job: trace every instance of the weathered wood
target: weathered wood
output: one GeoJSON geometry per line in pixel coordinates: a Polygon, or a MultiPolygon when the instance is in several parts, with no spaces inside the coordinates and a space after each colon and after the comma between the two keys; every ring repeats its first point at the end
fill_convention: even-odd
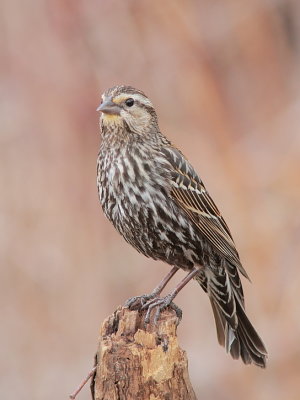
{"type": "Polygon", "coordinates": [[[110,316],[104,322],[101,328],[99,346],[97,354],[98,363],[92,386],[94,400],[197,400],[188,375],[188,364],[186,354],[179,346],[176,331],[178,320],[174,311],[168,310],[163,312],[156,326],[152,323],[144,327],[144,314],[120,307],[110,316]]]}

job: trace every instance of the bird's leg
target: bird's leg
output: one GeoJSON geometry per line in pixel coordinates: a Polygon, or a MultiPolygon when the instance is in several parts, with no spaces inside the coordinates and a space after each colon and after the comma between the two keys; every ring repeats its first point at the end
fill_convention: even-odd
{"type": "Polygon", "coordinates": [[[178,270],[178,267],[174,266],[170,271],[155,288],[149,296],[148,294],[149,299],[152,298],[158,297],[167,284],[175,274],[178,270]]]}
{"type": "Polygon", "coordinates": [[[158,297],[167,284],[175,274],[178,270],[178,269],[179,268],[174,266],[170,271],[155,288],[149,295],[136,296],[127,300],[125,304],[125,307],[132,308],[140,308],[147,302],[158,297]],[[136,306],[139,305],[139,307],[136,306]]]}
{"type": "Polygon", "coordinates": [[[150,316],[153,309],[157,308],[154,319],[154,323],[156,324],[162,311],[169,306],[176,312],[177,317],[181,320],[182,315],[182,311],[172,302],[173,300],[179,292],[192,278],[199,273],[199,267],[194,267],[188,274],[175,288],[170,294],[162,298],[157,298],[151,299],[145,303],[142,307],[142,309],[148,309],[145,318],[145,324],[150,323],[150,316]]]}

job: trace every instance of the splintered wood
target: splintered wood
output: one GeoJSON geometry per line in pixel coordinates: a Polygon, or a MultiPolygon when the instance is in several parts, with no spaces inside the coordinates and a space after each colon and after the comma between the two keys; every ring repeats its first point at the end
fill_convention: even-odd
{"type": "Polygon", "coordinates": [[[104,321],[101,329],[99,346],[97,354],[97,367],[92,386],[92,393],[95,400],[197,400],[188,375],[188,364],[185,352],[179,347],[176,332],[178,320],[174,311],[168,310],[163,312],[156,326],[152,323],[144,326],[144,314],[124,308],[119,308],[104,321]]]}

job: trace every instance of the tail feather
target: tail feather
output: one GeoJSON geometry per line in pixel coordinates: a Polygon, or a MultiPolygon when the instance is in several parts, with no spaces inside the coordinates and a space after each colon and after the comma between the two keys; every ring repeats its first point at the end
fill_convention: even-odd
{"type": "Polygon", "coordinates": [[[196,277],[196,279],[203,289],[209,296],[215,320],[218,340],[219,344],[224,347],[229,354],[235,359],[241,358],[245,364],[254,364],[262,368],[266,368],[267,352],[262,340],[247,317],[244,308],[244,299],[242,287],[238,274],[236,274],[234,282],[226,277],[227,273],[223,269],[224,273],[218,276],[210,274],[203,274],[196,277]]]}
{"type": "Polygon", "coordinates": [[[238,321],[237,329],[232,328],[221,313],[213,299],[211,299],[211,302],[214,313],[219,343],[226,348],[226,351],[230,353],[234,360],[241,358],[245,364],[250,364],[252,363],[260,367],[264,368],[266,367],[267,353],[266,349],[261,339],[255,330],[238,301],[236,301],[236,310],[238,321]]]}
{"type": "Polygon", "coordinates": [[[215,320],[216,325],[217,335],[218,341],[221,346],[225,347],[225,332],[226,322],[224,318],[224,317],[221,316],[219,309],[213,300],[210,298],[212,308],[215,320]]]}

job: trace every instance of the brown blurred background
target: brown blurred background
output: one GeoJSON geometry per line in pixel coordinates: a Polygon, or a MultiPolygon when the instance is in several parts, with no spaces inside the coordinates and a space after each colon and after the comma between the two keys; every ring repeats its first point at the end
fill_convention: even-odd
{"type": "MultiPolygon", "coordinates": [[[[265,371],[233,361],[217,343],[210,303],[193,281],[176,299],[184,314],[179,330],[180,345],[187,350],[192,383],[200,400],[300,399],[300,277],[299,258],[300,220],[299,216],[300,194],[300,85],[299,74],[300,4],[298,0],[188,1],[40,0],[3,0],[1,4],[0,29],[1,56],[0,121],[1,288],[0,387],[1,399],[65,399],[91,368],[101,321],[128,297],[149,292],[168,270],[167,265],[144,258],[128,246],[104,217],[98,203],[95,166],[100,139],[96,109],[102,91],[116,84],[125,83],[144,90],[153,101],[158,111],[161,129],[184,151],[200,174],[231,228],[242,259],[254,284],[244,281],[248,314],[264,339],[270,354],[268,367],[265,371]]],[[[87,387],[78,399],[90,399],[87,387]]]]}

